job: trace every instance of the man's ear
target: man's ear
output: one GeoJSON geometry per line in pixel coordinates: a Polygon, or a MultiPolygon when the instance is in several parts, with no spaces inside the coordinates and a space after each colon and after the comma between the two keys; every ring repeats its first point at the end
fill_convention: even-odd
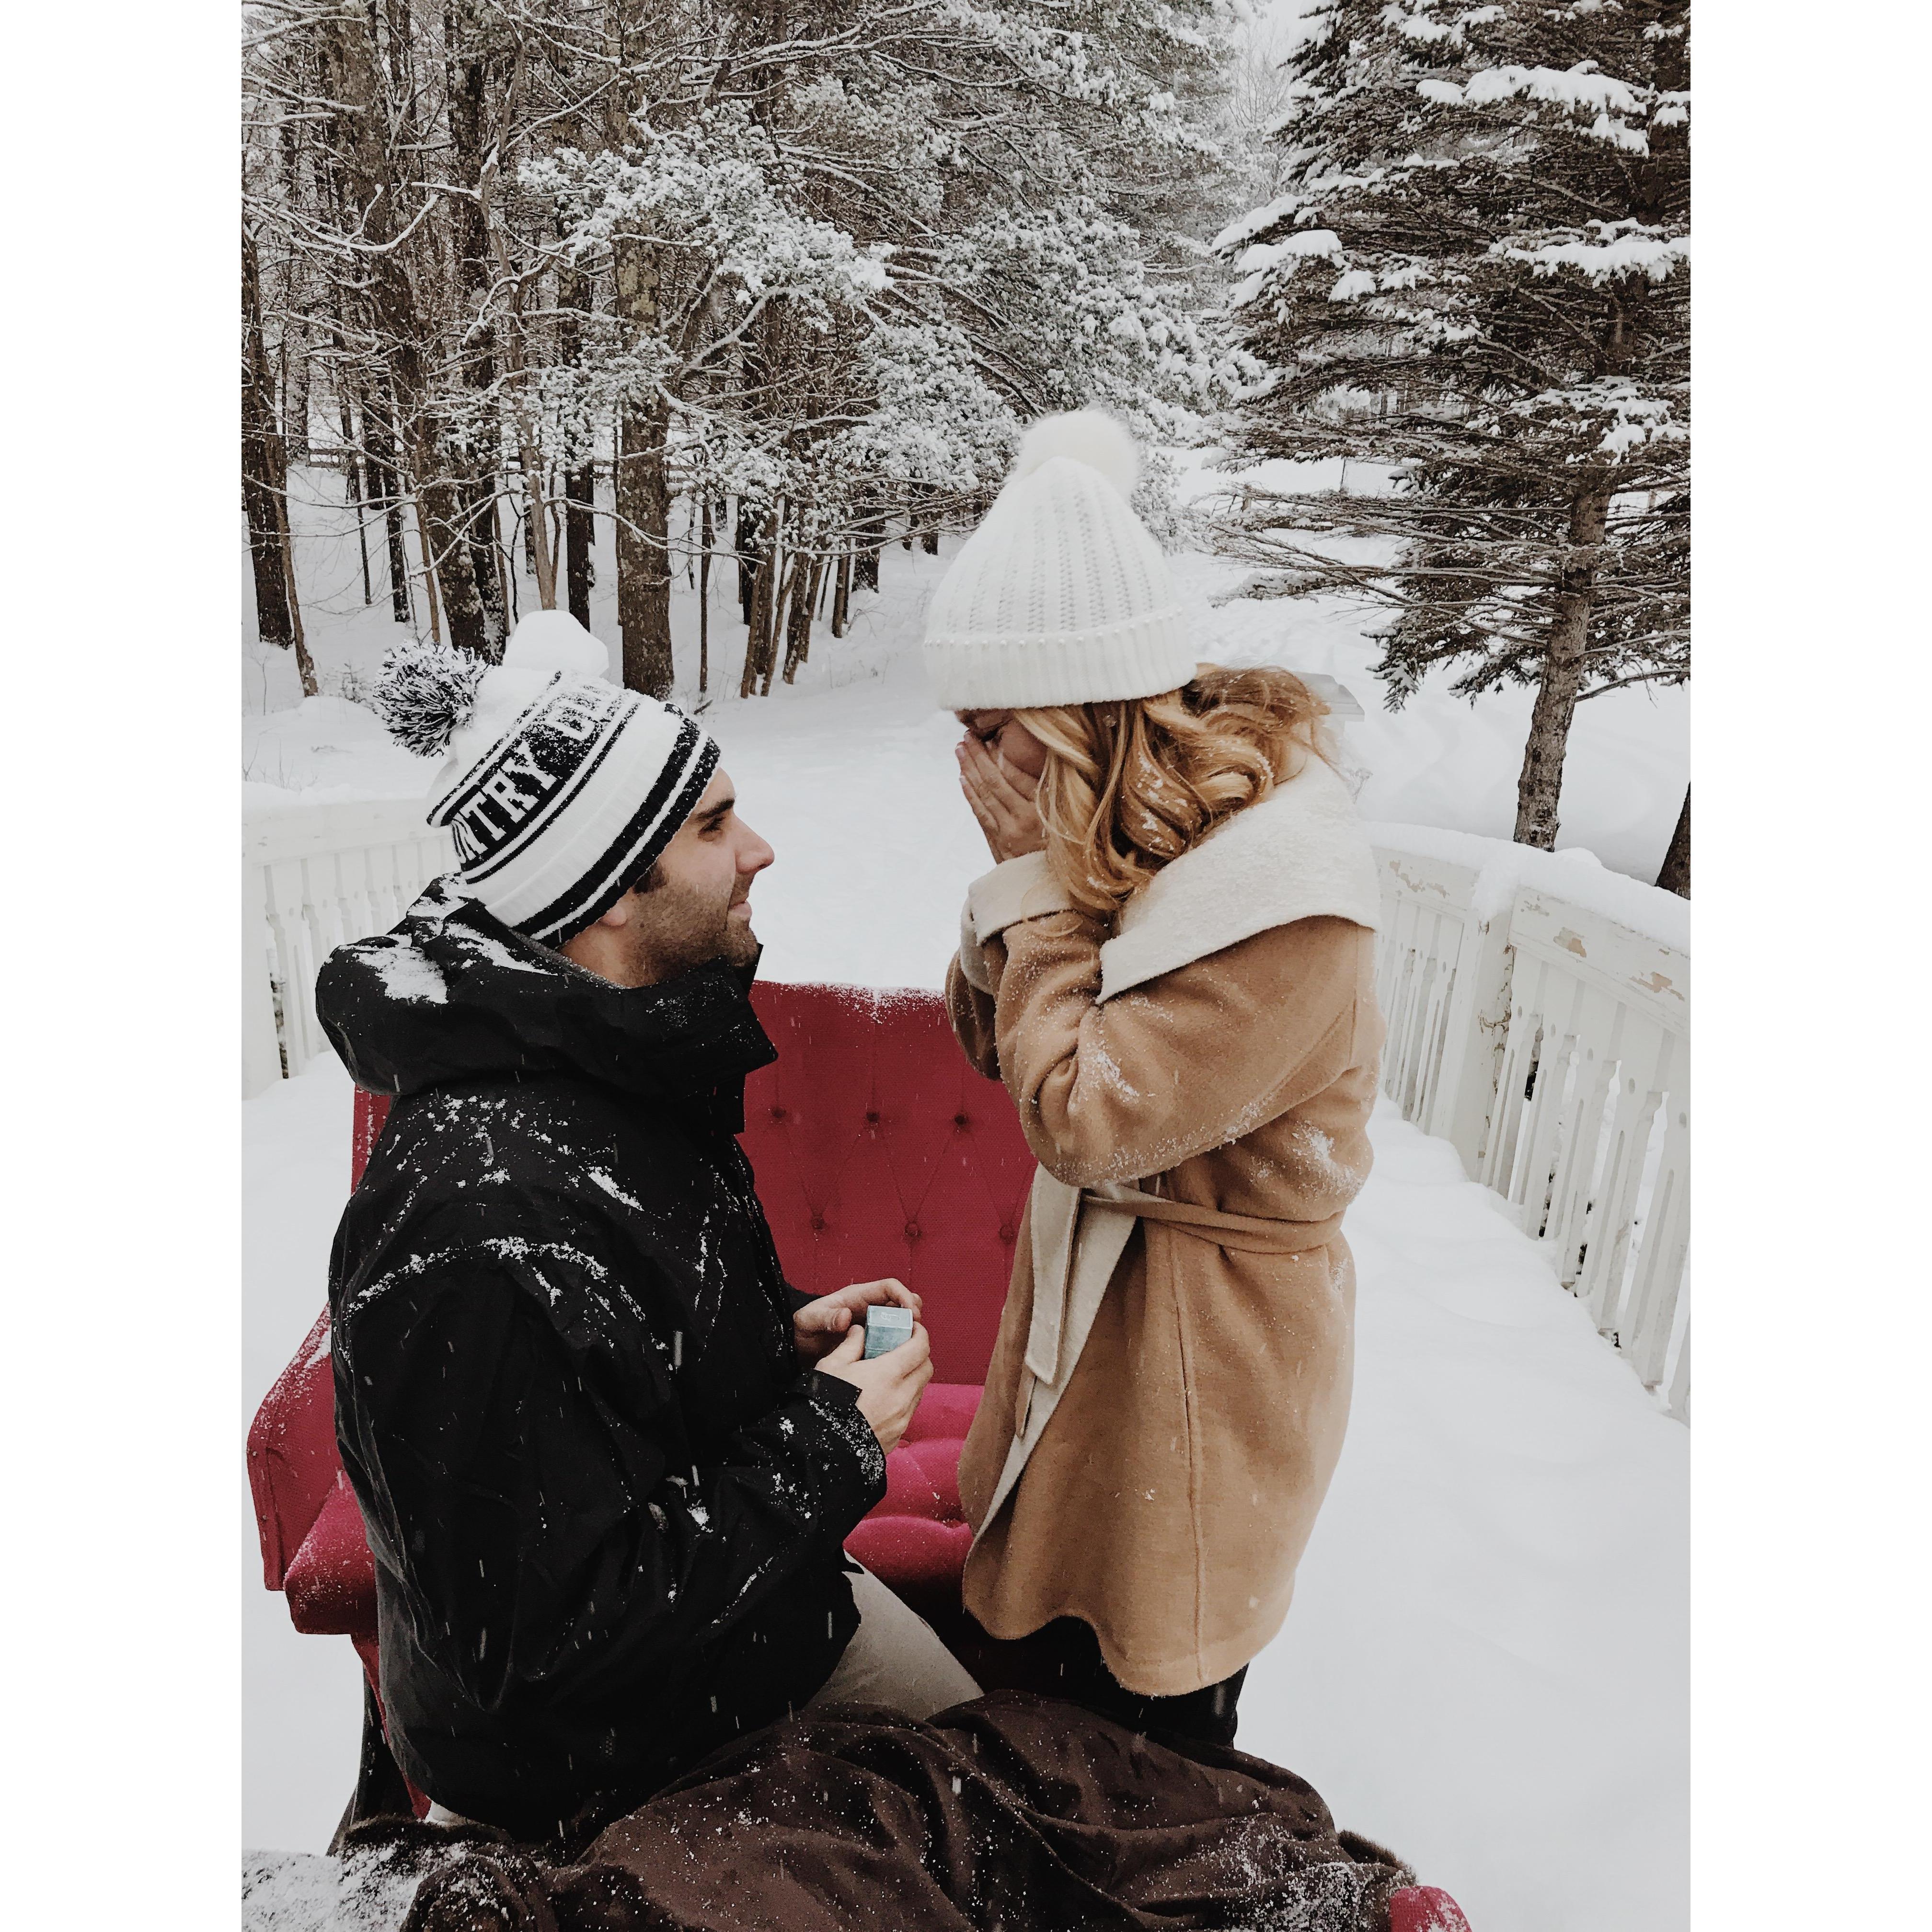
{"type": "Polygon", "coordinates": [[[621,930],[631,923],[635,911],[636,890],[633,888],[626,891],[598,919],[594,924],[615,930],[621,930]]]}

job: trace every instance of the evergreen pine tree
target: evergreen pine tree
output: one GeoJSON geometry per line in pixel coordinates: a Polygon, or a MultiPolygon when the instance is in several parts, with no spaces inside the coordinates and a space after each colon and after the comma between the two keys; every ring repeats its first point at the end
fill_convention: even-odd
{"type": "Polygon", "coordinates": [[[1278,135],[1290,151],[1283,193],[1220,238],[1243,278],[1233,299],[1246,347],[1269,370],[1239,412],[1237,447],[1249,458],[1350,458],[1391,480],[1385,492],[1295,494],[1252,484],[1236,492],[1224,532],[1232,552],[1272,568],[1252,594],[1365,593],[1394,606],[1378,669],[1396,705],[1438,664],[1460,667],[1455,690],[1472,697],[1514,682],[1538,692],[1520,784],[1516,838],[1547,849],[1556,842],[1564,746],[1576,704],[1610,688],[1688,676],[1688,0],[1516,0],[1476,6],[1440,0],[1330,0],[1292,62],[1294,101],[1278,135]]]}

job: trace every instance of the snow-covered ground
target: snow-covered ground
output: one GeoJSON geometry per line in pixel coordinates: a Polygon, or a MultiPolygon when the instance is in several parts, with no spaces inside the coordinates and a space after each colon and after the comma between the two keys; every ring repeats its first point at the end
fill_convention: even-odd
{"type": "MultiPolygon", "coordinates": [[[[1255,1664],[1244,1701],[1241,1743],[1310,1777],[1346,1824],[1389,1843],[1462,1899],[1478,1932],[1672,1932],[1687,1921],[1686,1430],[1660,1412],[1490,1195],[1463,1178],[1454,1154],[1385,1109],[1374,1124],[1378,1168],[1348,1222],[1361,1274],[1357,1401],[1348,1444],[1282,1634],[1255,1664]]],[[[848,638],[819,633],[798,687],[766,700],[718,700],[706,712],[751,821],[778,854],[753,894],[768,976],[934,986],[954,940],[961,890],[986,855],[956,789],[951,721],[932,711],[911,646],[923,602],[944,562],[893,547],[848,638]]],[[[1178,570],[1202,616],[1204,655],[1224,662],[1274,661],[1339,677],[1370,713],[1350,734],[1369,818],[1507,836],[1528,699],[1494,698],[1476,710],[1426,690],[1400,715],[1382,712],[1360,614],[1324,606],[1208,603],[1239,580],[1229,566],[1190,554],[1178,570]]],[[[251,1411],[321,1306],[328,1244],[348,1181],[349,1083],[332,1060],[248,1103],[244,1409],[251,1411]]],[[[346,1640],[298,1637],[260,1582],[251,1522],[245,1528],[247,1844],[315,1851],[325,1844],[352,1784],[360,1708],[357,1667],[346,1640]]],[[[1562,840],[1646,879],[1659,862],[1680,803],[1687,758],[1684,695],[1622,693],[1586,706],[1573,739],[1562,840]]],[[[386,745],[371,715],[334,694],[298,706],[292,662],[244,645],[243,761],[251,811],[314,796],[420,794],[431,769],[386,745]]],[[[353,536],[306,545],[308,628],[327,688],[374,670],[392,632],[383,604],[364,612],[353,536]]],[[[724,586],[713,602],[714,689],[733,688],[742,634],[724,586]]],[[[678,604],[682,694],[694,703],[694,598],[678,604]]],[[[592,611],[599,635],[615,638],[608,572],[592,611]]]]}

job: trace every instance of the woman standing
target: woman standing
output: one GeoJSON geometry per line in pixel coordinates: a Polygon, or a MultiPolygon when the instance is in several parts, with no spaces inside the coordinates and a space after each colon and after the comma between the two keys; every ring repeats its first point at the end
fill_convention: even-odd
{"type": "Polygon", "coordinates": [[[925,656],[940,700],[968,726],[958,752],[962,785],[997,862],[970,887],[947,993],[956,1035],[980,1072],[1004,1079],[1040,1163],[983,1399],[960,1462],[961,1493],[976,1534],[964,1574],[965,1604],[992,1637],[1017,1645],[1007,1681],[1035,1681],[1131,1724],[1230,1742],[1241,1677],[1286,1616],[1295,1568],[1341,1448],[1352,1374],[1353,1273],[1340,1218],[1364,1180],[1382,1026],[1373,992],[1374,864],[1346,788],[1326,759],[1321,705],[1287,672],[1197,666],[1161,550],[1129,508],[1137,452],[1112,418],[1085,412],[1036,424],[1004,489],[939,586],[928,615],[925,656]]]}

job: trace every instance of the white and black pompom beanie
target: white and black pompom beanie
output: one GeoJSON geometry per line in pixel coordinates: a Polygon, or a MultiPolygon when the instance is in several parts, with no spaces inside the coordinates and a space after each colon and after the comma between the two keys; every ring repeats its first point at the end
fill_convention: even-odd
{"type": "Polygon", "coordinates": [[[556,945],[592,922],[646,874],[705,791],[719,760],[717,745],[694,722],[674,708],[608,682],[608,650],[566,612],[533,611],[518,624],[496,667],[437,646],[408,646],[390,655],[376,692],[376,707],[394,736],[419,754],[449,754],[430,789],[427,820],[453,832],[463,888],[508,926],[543,944],[556,945]]]}
{"type": "Polygon", "coordinates": [[[1115,418],[1096,410],[1045,417],[1026,432],[1008,481],[934,592],[927,613],[923,657],[940,706],[950,710],[1021,708],[1150,697],[1186,685],[1196,674],[1196,658],[1187,622],[1162,549],[1129,506],[1140,461],[1132,436],[1115,418]]]}

